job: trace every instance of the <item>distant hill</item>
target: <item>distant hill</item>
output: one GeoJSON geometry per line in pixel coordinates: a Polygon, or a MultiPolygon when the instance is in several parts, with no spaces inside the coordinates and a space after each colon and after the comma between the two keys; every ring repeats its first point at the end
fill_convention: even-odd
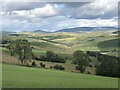
{"type": "Polygon", "coordinates": [[[72,28],[62,29],[55,32],[75,32],[76,33],[81,32],[94,31],[106,31],[113,30],[117,30],[117,28],[113,27],[75,27],[77,28],[72,28]]]}
{"type": "Polygon", "coordinates": [[[41,33],[51,33],[46,31],[40,30],[36,30],[32,32],[41,33]]]}

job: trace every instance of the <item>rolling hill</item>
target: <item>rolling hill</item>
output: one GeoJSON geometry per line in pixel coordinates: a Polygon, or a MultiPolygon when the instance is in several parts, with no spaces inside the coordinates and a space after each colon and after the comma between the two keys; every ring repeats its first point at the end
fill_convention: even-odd
{"type": "MultiPolygon", "coordinates": [[[[10,40],[21,39],[19,38],[24,39],[26,39],[30,41],[35,49],[37,50],[35,51],[41,50],[39,51],[44,51],[49,50],[54,51],[59,53],[60,52],[68,53],[72,53],[76,50],[93,51],[98,51],[102,50],[103,47],[105,49],[107,46],[102,45],[103,44],[102,42],[112,43],[113,42],[108,40],[118,39],[118,35],[117,34],[113,34],[113,32],[105,31],[99,31],[85,32],[81,33],[65,32],[57,32],[51,33],[53,32],[49,33],[41,32],[41,29],[40,32],[38,31],[40,33],[32,32],[20,32],[15,34],[17,34],[20,36],[6,36],[2,39],[5,40],[10,40]],[[110,42],[107,42],[108,41],[110,42]]],[[[114,49],[116,49],[115,44],[117,44],[118,43],[115,43],[114,44],[114,46],[112,46],[113,44],[109,45],[108,46],[108,47],[112,47],[114,49]]]]}
{"type": "Polygon", "coordinates": [[[118,50],[118,42],[120,42],[120,39],[113,39],[104,41],[98,43],[98,48],[103,51],[106,50],[118,50]]]}
{"type": "MultiPolygon", "coordinates": [[[[72,55],[75,50],[92,51],[108,50],[108,52],[112,50],[117,49],[118,42],[118,38],[117,34],[113,34],[113,32],[99,31],[85,32],[81,33],[67,32],[61,32],[47,33],[39,31],[37,33],[35,32],[22,32],[16,33],[19,35],[17,36],[13,36],[9,35],[4,37],[4,40],[27,39],[31,44],[33,48],[33,53],[37,56],[44,55],[46,51],[50,50],[65,58],[67,57],[66,63],[59,63],[62,65],[65,67],[65,71],[58,71],[53,69],[51,70],[48,68],[52,65],[58,64],[58,63],[54,63],[42,61],[36,61],[37,64],[40,64],[40,62],[46,64],[46,69],[40,68],[32,68],[28,67],[16,66],[17,60],[15,57],[10,57],[10,56],[6,50],[6,48],[2,48],[2,49],[6,54],[3,53],[3,62],[6,63],[11,64],[15,64],[15,65],[11,65],[3,64],[3,87],[8,88],[27,88],[25,87],[34,88],[82,88],[117,88],[118,86],[118,79],[116,78],[104,77],[81,74],[75,73],[75,65],[74,67],[71,63],[72,58],[71,60],[72,55]]],[[[95,63],[97,59],[92,57],[91,57],[94,63],[95,63]]],[[[95,72],[95,69],[91,68],[90,71],[95,72]]],[[[116,55],[116,53],[115,53],[111,55],[116,55]]]]}
{"type": "Polygon", "coordinates": [[[40,30],[36,30],[32,32],[39,33],[51,33],[46,31],[40,30]]]}
{"type": "Polygon", "coordinates": [[[72,28],[62,29],[55,32],[74,32],[75,33],[82,32],[95,31],[104,31],[117,30],[117,28],[113,27],[75,27],[77,28],[72,28]]]}

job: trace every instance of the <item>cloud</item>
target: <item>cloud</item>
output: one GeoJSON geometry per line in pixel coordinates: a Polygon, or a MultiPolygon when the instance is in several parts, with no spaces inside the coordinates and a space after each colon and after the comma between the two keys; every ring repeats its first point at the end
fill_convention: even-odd
{"type": "Polygon", "coordinates": [[[4,2],[0,5],[2,6],[4,11],[13,11],[26,10],[30,10],[34,9],[38,7],[43,7],[47,4],[43,2],[42,3],[40,2],[4,2]]]}
{"type": "Polygon", "coordinates": [[[41,17],[52,16],[56,14],[55,10],[54,9],[51,5],[47,4],[45,7],[41,8],[36,8],[32,10],[27,11],[29,10],[14,11],[12,13],[12,15],[16,15],[20,17],[41,17]]]}
{"type": "Polygon", "coordinates": [[[93,2],[89,2],[85,3],[77,2],[78,3],[72,2],[61,2],[63,3],[56,2],[52,3],[34,2],[4,2],[2,5],[3,9],[0,12],[1,20],[3,21],[1,25],[0,23],[0,27],[3,26],[3,29],[6,30],[22,31],[26,30],[30,30],[30,31],[34,30],[38,30],[40,29],[48,31],[53,31],[66,28],[77,27],[109,27],[114,26],[112,27],[117,27],[117,18],[114,17],[117,17],[117,4],[116,0],[111,1],[109,0],[94,0],[93,2]]]}
{"type": "Polygon", "coordinates": [[[97,1],[99,0],[94,0],[94,2],[88,3],[78,7],[75,7],[65,8],[63,12],[62,10],[61,13],[67,16],[69,16],[75,18],[87,18],[91,19],[100,17],[105,18],[110,18],[116,15],[117,15],[118,2],[115,0],[112,1],[108,0],[101,0],[97,1]]]}
{"type": "Polygon", "coordinates": [[[29,10],[22,10],[8,11],[9,12],[4,11],[0,12],[0,14],[3,18],[18,19],[21,21],[22,20],[26,20],[30,22],[39,22],[44,18],[45,20],[45,18],[57,15],[58,11],[56,10],[58,9],[57,5],[46,4],[45,6],[44,4],[44,7],[37,8],[29,10]]]}
{"type": "Polygon", "coordinates": [[[113,16],[117,16],[118,7],[117,3],[118,4],[117,0],[109,1],[111,0],[101,0],[97,1],[99,0],[95,0],[92,2],[60,2],[62,3],[58,2],[53,3],[37,2],[13,2],[5,3],[3,4],[4,8],[3,6],[3,11],[11,13],[12,15],[17,14],[21,16],[21,15],[25,16],[23,15],[30,14],[26,16],[31,17],[30,15],[38,17],[42,17],[58,15],[70,17],[74,18],[78,18],[81,19],[79,18],[85,19],[83,18],[89,19],[100,18],[98,17],[105,18],[112,18],[113,16]]]}
{"type": "Polygon", "coordinates": [[[54,6],[52,6],[49,4],[48,3],[45,7],[41,8],[37,8],[33,10],[29,11],[31,12],[31,14],[38,16],[43,16],[41,17],[46,16],[53,16],[57,14],[57,11],[56,11],[54,6]]]}
{"type": "Polygon", "coordinates": [[[41,21],[41,23],[37,23],[37,22],[35,23],[24,21],[15,20],[13,19],[14,20],[10,19],[12,20],[5,19],[3,25],[2,24],[3,28],[3,29],[21,31],[28,31],[26,30],[30,31],[37,30],[52,31],[55,31],[61,29],[67,28],[80,27],[117,27],[117,20],[116,18],[106,19],[92,19],[94,20],[86,19],[78,19],[70,18],[62,16],[54,16],[56,17],[51,17],[46,19],[46,20],[41,21]]]}

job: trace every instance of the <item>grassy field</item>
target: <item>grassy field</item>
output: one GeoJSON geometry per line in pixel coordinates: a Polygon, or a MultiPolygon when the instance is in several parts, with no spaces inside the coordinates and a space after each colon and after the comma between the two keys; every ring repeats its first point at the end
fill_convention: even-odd
{"type": "MultiPolygon", "coordinates": [[[[38,68],[31,68],[19,66],[15,65],[19,63],[17,59],[17,57],[11,57],[10,54],[6,48],[0,48],[0,51],[3,51],[3,63],[9,63],[7,64],[3,64],[3,87],[6,88],[23,88],[27,87],[34,88],[53,88],[58,87],[65,88],[69,87],[70,88],[117,88],[118,86],[118,80],[117,78],[103,77],[93,75],[89,75],[77,73],[78,71],[75,70],[75,66],[71,63],[73,58],[72,57],[73,52],[76,50],[91,51],[110,50],[107,54],[115,56],[119,55],[118,54],[118,52],[112,52],[111,50],[117,49],[118,47],[117,40],[118,42],[118,37],[111,32],[96,32],[76,33],[35,33],[26,32],[22,33],[17,33],[21,35],[19,36],[6,36],[2,38],[8,40],[22,39],[26,39],[30,42],[31,42],[35,56],[45,55],[45,52],[48,50],[55,52],[58,55],[64,58],[67,58],[65,63],[58,63],[39,61],[35,62],[39,65],[40,62],[44,63],[48,69],[38,68]],[[52,66],[56,64],[59,64],[65,67],[65,71],[58,71],[53,69],[49,69],[51,65],[52,66]],[[16,64],[14,65],[7,65],[9,64],[16,64]]],[[[92,63],[99,63],[97,59],[94,57],[89,57],[92,58],[92,63]]],[[[95,74],[95,72],[94,68],[88,68],[88,71],[94,74],[95,74]]]]}
{"type": "Polygon", "coordinates": [[[116,34],[111,33],[113,32],[109,32],[101,31],[103,32],[98,31],[94,31],[94,32],[75,33],[64,32],[58,33],[39,33],[29,32],[19,33],[18,32],[19,36],[3,36],[3,39],[11,40],[20,39],[20,38],[24,39],[24,38],[28,40],[36,50],[39,50],[44,51],[49,50],[59,53],[72,53],[76,50],[91,51],[110,50],[108,49],[113,50],[117,48],[118,48],[118,44],[117,43],[118,39],[118,35],[116,34]]]}
{"type": "Polygon", "coordinates": [[[99,43],[98,44],[98,48],[101,50],[118,50],[118,42],[120,42],[120,39],[110,39],[112,40],[103,41],[99,43]]]}
{"type": "Polygon", "coordinates": [[[39,68],[31,68],[19,66],[16,66],[3,64],[3,78],[2,85],[3,83],[3,88],[28,88],[26,87],[33,88],[68,88],[66,87],[73,88],[117,88],[118,86],[118,79],[116,78],[103,77],[97,76],[88,75],[75,73],[70,72],[66,72],[54,70],[51,70],[39,68]]]}

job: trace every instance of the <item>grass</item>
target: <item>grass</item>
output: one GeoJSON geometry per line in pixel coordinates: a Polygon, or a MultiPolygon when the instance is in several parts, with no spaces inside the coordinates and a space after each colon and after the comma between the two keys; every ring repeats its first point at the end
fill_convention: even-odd
{"type": "Polygon", "coordinates": [[[69,52],[71,50],[69,49],[68,51],[68,48],[63,46],[64,45],[61,45],[57,44],[57,45],[53,43],[47,42],[30,42],[32,43],[32,47],[33,46],[39,47],[37,49],[39,48],[39,50],[46,51],[50,50],[51,51],[63,53],[64,52],[69,52]]]}
{"type": "Polygon", "coordinates": [[[101,50],[116,50],[114,49],[118,50],[118,43],[120,40],[120,39],[110,39],[112,40],[103,41],[99,43],[98,44],[98,48],[101,50]]]}
{"type": "MultiPolygon", "coordinates": [[[[73,53],[69,54],[63,53],[57,53],[55,52],[57,55],[65,59],[67,58],[67,60],[71,60],[72,56],[73,53]]],[[[35,49],[32,50],[35,55],[35,56],[39,56],[46,55],[46,51],[39,50],[35,49]]]]}
{"type": "Polygon", "coordinates": [[[103,32],[96,31],[98,32],[94,31],[96,32],[92,32],[76,33],[70,33],[66,32],[62,33],[63,32],[59,33],[41,33],[43,34],[39,33],[29,32],[19,33],[17,33],[22,35],[18,36],[15,36],[17,37],[9,36],[3,38],[6,39],[12,40],[20,38],[24,38],[28,40],[30,41],[28,42],[31,42],[33,47],[38,50],[44,51],[49,50],[59,53],[72,53],[76,50],[91,51],[95,51],[106,50],[106,49],[108,50],[112,48],[112,49],[116,49],[116,46],[114,45],[117,45],[116,41],[113,39],[118,39],[118,37],[115,33],[114,35],[112,32],[101,31],[103,32]],[[107,47],[105,46],[104,48],[104,45],[107,45],[107,47]],[[111,42],[115,42],[116,43],[111,43],[111,42]],[[108,46],[107,44],[108,42],[108,46]]]}
{"type": "Polygon", "coordinates": [[[118,88],[118,79],[116,78],[104,77],[88,75],[75,73],[69,72],[59,71],[55,70],[51,70],[39,68],[33,68],[18,66],[9,65],[3,64],[3,78],[2,85],[3,83],[3,88],[28,88],[26,87],[33,88],[69,88],[67,87],[72,88],[118,88]]]}
{"type": "MultiPolygon", "coordinates": [[[[114,35],[110,32],[102,32],[82,33],[50,33],[43,34],[37,33],[23,32],[22,35],[18,36],[19,37],[13,36],[8,36],[3,38],[13,40],[21,38],[25,38],[31,42],[33,47],[34,47],[33,52],[36,56],[45,55],[46,50],[50,50],[53,51],[62,57],[65,58],[67,57],[67,62],[61,64],[67,69],[64,71],[60,71],[47,69],[37,68],[32,68],[8,65],[7,64],[3,64],[3,87],[6,88],[23,88],[27,87],[32,88],[56,88],[54,87],[60,88],[58,87],[64,88],[68,88],[66,87],[73,88],[117,88],[118,86],[118,79],[116,78],[104,77],[88,75],[78,73],[68,72],[69,71],[74,71],[75,68],[72,67],[75,67],[71,65],[72,55],[72,54],[75,50],[94,51],[98,51],[103,49],[106,50],[116,49],[117,41],[118,37],[114,35]],[[37,37],[45,37],[42,39],[37,37]],[[99,42],[100,46],[97,46],[99,42]],[[34,37],[32,38],[29,37],[34,37]],[[102,49],[101,47],[102,45],[102,49]]],[[[4,61],[13,63],[17,63],[16,58],[8,56],[7,56],[3,54],[4,58],[3,57],[4,61]]],[[[55,62],[54,64],[51,62],[47,62],[39,61],[45,63],[48,67],[52,65],[56,64],[55,62]]],[[[3,52],[8,54],[8,50],[4,48],[0,48],[0,51],[4,51],[3,52]]],[[[112,55],[115,56],[119,54],[116,52],[110,52],[109,55],[112,55]]],[[[94,63],[98,63],[96,59],[97,58],[92,58],[92,59],[94,63]]]]}

